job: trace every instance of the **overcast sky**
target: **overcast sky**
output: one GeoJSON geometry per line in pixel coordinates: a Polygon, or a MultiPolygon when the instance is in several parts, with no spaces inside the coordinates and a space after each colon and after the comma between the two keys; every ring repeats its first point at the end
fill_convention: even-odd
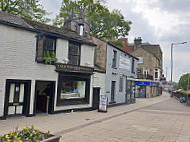
{"type": "MultiPolygon", "coordinates": [[[[175,45],[173,52],[174,61],[173,76],[173,81],[178,82],[181,75],[185,73],[190,72],[190,7],[189,9],[190,4],[190,0],[107,0],[106,5],[110,10],[117,9],[121,10],[122,13],[126,19],[132,21],[131,29],[127,37],[132,44],[135,37],[141,37],[144,42],[148,42],[152,44],[160,44],[163,54],[163,72],[165,75],[165,77],[167,73],[167,80],[170,80],[170,74],[171,70],[170,65],[171,43],[180,43],[186,41],[188,44],[175,45]]],[[[41,3],[48,12],[52,12],[51,18],[54,18],[56,14],[58,14],[60,9],[62,0],[41,0],[41,3]]]]}

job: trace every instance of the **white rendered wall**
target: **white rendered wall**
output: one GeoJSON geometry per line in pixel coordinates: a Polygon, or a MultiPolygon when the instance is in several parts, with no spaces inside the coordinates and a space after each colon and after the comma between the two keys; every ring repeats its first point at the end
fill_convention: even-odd
{"type": "Polygon", "coordinates": [[[105,95],[105,80],[106,74],[104,73],[95,72],[93,75],[93,87],[100,87],[100,95],[105,95]]]}
{"type": "MultiPolygon", "coordinates": [[[[56,104],[57,98],[58,72],[55,71],[55,65],[47,65],[35,62],[36,52],[36,33],[16,28],[15,28],[0,24],[0,34],[1,32],[0,41],[1,45],[0,46],[0,65],[1,63],[0,70],[0,117],[3,116],[4,111],[4,107],[5,89],[6,79],[27,80],[31,80],[31,90],[30,105],[30,109],[29,114],[33,114],[34,99],[35,89],[35,84],[36,80],[51,81],[56,81],[55,88],[55,95],[54,110],[61,110],[68,109],[68,107],[62,106],[57,107],[56,104]]],[[[85,45],[82,45],[81,52],[81,65],[93,67],[94,51],[93,47],[85,45]],[[89,63],[89,65],[86,64],[87,60],[89,63]]],[[[68,41],[61,39],[57,39],[56,44],[56,56],[59,62],[62,62],[62,60],[68,58],[68,41]]],[[[88,105],[82,105],[68,106],[71,107],[76,107],[74,108],[81,107],[88,107],[92,105],[90,104],[88,105]]],[[[90,101],[92,98],[92,79],[91,81],[90,92],[91,92],[90,97],[90,101]]]]}

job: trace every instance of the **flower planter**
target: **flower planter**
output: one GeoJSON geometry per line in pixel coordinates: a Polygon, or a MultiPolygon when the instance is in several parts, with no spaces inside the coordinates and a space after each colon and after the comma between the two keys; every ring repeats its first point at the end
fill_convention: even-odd
{"type": "Polygon", "coordinates": [[[25,129],[24,127],[23,129],[18,131],[18,129],[17,127],[15,131],[11,132],[8,134],[0,136],[0,142],[5,142],[12,141],[19,142],[21,141],[25,142],[23,141],[36,142],[59,142],[61,137],[62,136],[58,136],[50,133],[50,131],[46,132],[47,133],[42,132],[37,129],[34,129],[34,127],[28,128],[27,125],[25,129]]]}

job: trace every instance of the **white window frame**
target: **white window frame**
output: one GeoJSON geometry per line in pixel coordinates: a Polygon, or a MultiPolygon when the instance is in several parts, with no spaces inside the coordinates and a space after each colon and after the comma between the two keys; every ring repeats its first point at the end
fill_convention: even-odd
{"type": "Polygon", "coordinates": [[[147,76],[149,73],[149,68],[148,67],[144,67],[143,70],[143,75],[144,73],[145,77],[149,77],[147,76]],[[148,69],[145,69],[146,68],[148,69]]]}
{"type": "Polygon", "coordinates": [[[136,58],[140,59],[138,60],[138,64],[142,64],[143,62],[143,57],[141,56],[140,58],[140,56],[136,58]]]}
{"type": "Polygon", "coordinates": [[[154,70],[154,80],[159,80],[160,76],[160,69],[156,68],[154,70]],[[158,75],[156,79],[155,73],[156,75],[156,71],[158,75]]]}

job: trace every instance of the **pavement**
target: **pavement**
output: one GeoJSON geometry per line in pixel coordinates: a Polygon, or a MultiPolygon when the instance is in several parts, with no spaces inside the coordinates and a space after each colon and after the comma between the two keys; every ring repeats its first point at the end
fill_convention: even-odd
{"type": "Polygon", "coordinates": [[[97,110],[93,111],[88,111],[68,113],[63,113],[50,115],[44,114],[39,115],[32,117],[17,117],[9,118],[5,120],[0,120],[0,135],[8,133],[16,127],[21,128],[28,126],[34,125],[34,127],[40,130],[45,132],[49,130],[52,133],[62,136],[61,142],[124,142],[190,142],[190,107],[186,106],[175,99],[170,97],[168,93],[163,92],[163,95],[152,98],[146,99],[137,99],[136,103],[134,104],[117,106],[108,108],[108,112],[106,113],[97,112],[97,110]]]}

